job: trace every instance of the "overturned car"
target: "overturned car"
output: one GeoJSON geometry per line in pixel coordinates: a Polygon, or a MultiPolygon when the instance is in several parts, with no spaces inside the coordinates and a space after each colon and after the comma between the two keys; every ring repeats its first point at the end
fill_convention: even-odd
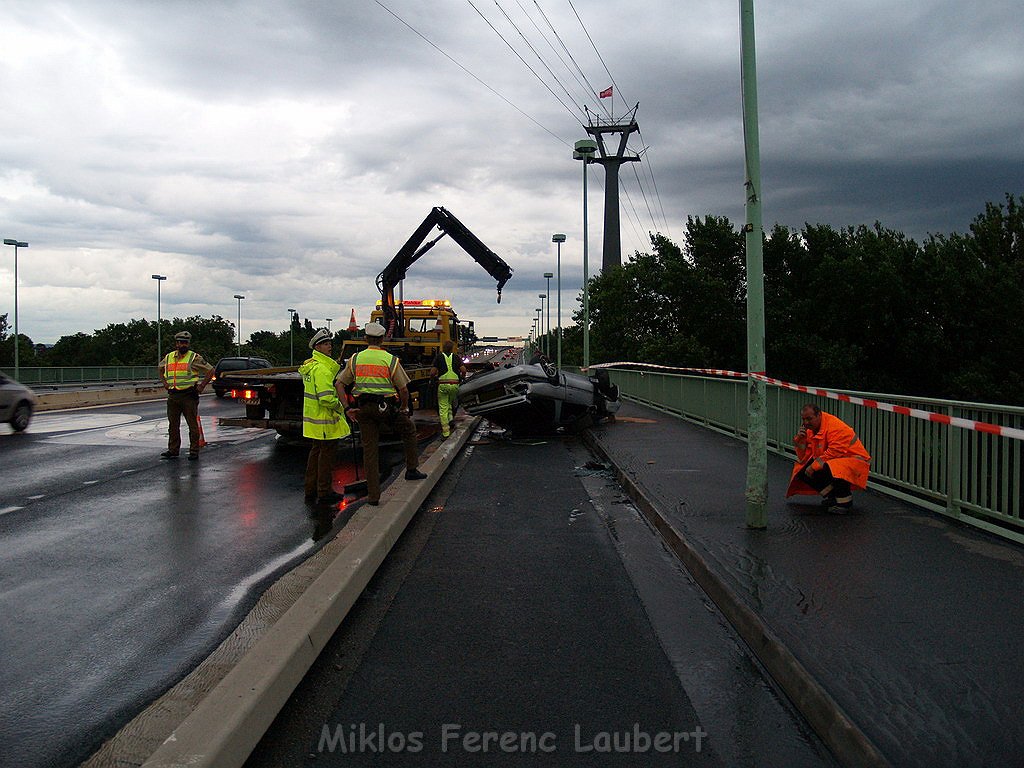
{"type": "Polygon", "coordinates": [[[471,415],[481,415],[514,434],[547,434],[562,430],[577,430],[614,415],[620,406],[617,386],[610,383],[607,371],[601,370],[591,377],[559,370],[549,363],[509,366],[477,374],[459,387],[458,401],[471,415]]]}

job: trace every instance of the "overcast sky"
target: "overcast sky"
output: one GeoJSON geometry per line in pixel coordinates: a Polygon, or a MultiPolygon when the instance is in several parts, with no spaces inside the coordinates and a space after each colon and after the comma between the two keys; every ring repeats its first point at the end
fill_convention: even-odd
{"type": "MultiPolygon", "coordinates": [[[[550,234],[562,231],[563,317],[569,317],[582,281],[582,167],[570,158],[573,141],[585,137],[583,105],[619,116],[638,101],[640,133],[630,143],[645,159],[623,167],[623,255],[649,250],[648,232],[660,230],[679,243],[686,216],[724,215],[743,223],[743,170],[738,3],[734,0],[573,0],[432,0],[375,0],[203,2],[78,0],[5,0],[0,6],[0,235],[31,243],[19,253],[19,326],[37,343],[135,318],[156,319],[157,288],[151,274],[162,273],[162,316],[236,316],[235,294],[242,294],[242,332],[287,328],[289,306],[317,324],[347,325],[352,307],[361,325],[378,296],[373,280],[435,204],[448,208],[516,271],[497,305],[493,280],[455,245],[445,239],[409,271],[406,298],[448,297],[482,335],[526,334],[557,255],[550,234]],[[595,93],[615,83],[614,99],[598,99],[595,93]],[[481,14],[515,47],[530,69],[490,27],[481,14]]],[[[847,226],[879,222],[916,238],[965,230],[987,202],[1024,192],[1024,38],[1019,6],[1000,0],[852,0],[842,3],[784,0],[755,3],[764,221],[799,228],[806,222],[847,226]]],[[[604,171],[590,166],[590,269],[600,268],[604,171]]],[[[14,311],[13,248],[0,250],[0,313],[14,311]]]]}

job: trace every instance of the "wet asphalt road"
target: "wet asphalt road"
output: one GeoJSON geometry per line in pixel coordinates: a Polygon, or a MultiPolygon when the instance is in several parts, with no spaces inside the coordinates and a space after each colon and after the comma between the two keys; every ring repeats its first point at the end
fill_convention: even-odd
{"type": "Polygon", "coordinates": [[[239,405],[204,396],[201,407],[208,446],[198,462],[158,460],[167,443],[163,401],[37,414],[26,433],[17,435],[0,425],[0,618],[0,766],[76,766],[137,711],[191,669],[233,629],[269,580],[291,563],[310,554],[348,514],[310,510],[302,501],[302,481],[306,452],[301,446],[282,446],[271,431],[216,427],[215,415],[238,416],[239,405]]]}
{"type": "Polygon", "coordinates": [[[609,470],[594,465],[591,455],[573,438],[502,441],[483,437],[473,441],[443,478],[247,762],[246,768],[373,765],[740,766],[832,768],[832,757],[769,682],[719,614],[624,495],[609,470]],[[624,744],[636,730],[651,734],[697,734],[705,738],[680,740],[678,749],[652,750],[638,742],[620,752],[604,750],[602,738],[611,733],[624,744]],[[484,747],[472,737],[487,733],[513,736],[509,745],[484,747]]]}

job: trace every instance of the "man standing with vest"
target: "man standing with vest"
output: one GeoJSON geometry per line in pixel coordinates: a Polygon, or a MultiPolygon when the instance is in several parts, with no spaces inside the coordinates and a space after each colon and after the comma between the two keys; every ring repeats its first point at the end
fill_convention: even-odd
{"type": "Polygon", "coordinates": [[[311,444],[304,481],[305,498],[307,502],[315,501],[319,504],[333,504],[344,497],[336,492],[332,488],[334,463],[338,440],[350,434],[350,428],[344,416],[344,409],[335,388],[335,379],[341,367],[331,356],[332,334],[326,329],[320,329],[308,343],[313,355],[298,368],[304,383],[303,418],[303,436],[311,440],[311,444]]]}
{"type": "Polygon", "coordinates": [[[458,359],[455,353],[455,343],[451,340],[446,340],[443,345],[443,352],[437,354],[432,364],[430,375],[438,378],[438,403],[439,417],[443,438],[447,438],[450,434],[450,425],[453,415],[453,404],[457,398],[459,383],[465,379],[467,370],[461,359],[458,359]]]}
{"type": "Polygon", "coordinates": [[[175,351],[167,354],[158,366],[159,375],[168,393],[167,406],[168,430],[168,449],[161,454],[161,459],[174,459],[178,457],[181,445],[180,422],[183,415],[188,426],[190,444],[188,457],[190,461],[198,459],[200,438],[198,419],[199,396],[212,378],[214,370],[200,355],[190,350],[191,334],[186,330],[175,334],[175,351]],[[201,373],[205,377],[200,381],[201,373]]]}
{"type": "Polygon", "coordinates": [[[339,378],[340,385],[347,386],[352,385],[352,393],[356,397],[357,409],[352,410],[359,423],[365,473],[367,482],[367,504],[379,505],[380,493],[379,438],[381,425],[386,424],[402,437],[406,464],[405,479],[410,480],[422,480],[427,476],[418,470],[418,456],[415,427],[408,414],[409,378],[398,359],[380,347],[386,332],[380,323],[370,322],[365,327],[367,348],[351,355],[339,378]]]}

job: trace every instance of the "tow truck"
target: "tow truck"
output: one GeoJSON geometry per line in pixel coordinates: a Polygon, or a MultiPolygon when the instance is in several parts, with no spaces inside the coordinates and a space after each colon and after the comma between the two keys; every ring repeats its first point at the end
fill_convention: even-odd
{"type": "MultiPolygon", "coordinates": [[[[399,358],[410,379],[411,402],[416,409],[436,406],[436,392],[432,389],[429,371],[434,358],[446,340],[456,341],[461,354],[468,354],[477,339],[473,322],[460,322],[449,299],[405,300],[396,302],[395,289],[406,276],[408,269],[444,237],[448,235],[497,281],[497,299],[500,304],[502,290],[514,271],[452,214],[443,207],[434,207],[376,279],[381,297],[371,315],[371,320],[381,323],[387,329],[383,347],[399,358]],[[424,243],[435,226],[441,233],[424,243]]],[[[237,382],[230,395],[245,404],[246,418],[219,419],[225,425],[273,428],[283,435],[302,435],[303,382],[296,366],[272,371],[233,372],[225,376],[237,382]]],[[[367,345],[363,337],[344,341],[340,360],[344,361],[367,345]]]]}

